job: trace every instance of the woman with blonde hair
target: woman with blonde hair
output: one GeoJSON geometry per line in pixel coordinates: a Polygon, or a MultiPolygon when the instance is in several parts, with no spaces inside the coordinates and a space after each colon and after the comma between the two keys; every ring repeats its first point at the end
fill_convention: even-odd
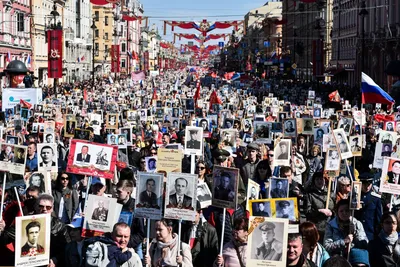
{"type": "Polygon", "coordinates": [[[336,196],[336,203],[343,199],[348,199],[350,195],[351,189],[351,181],[348,177],[344,176],[343,176],[338,179],[337,187],[338,185],[336,196]]]}

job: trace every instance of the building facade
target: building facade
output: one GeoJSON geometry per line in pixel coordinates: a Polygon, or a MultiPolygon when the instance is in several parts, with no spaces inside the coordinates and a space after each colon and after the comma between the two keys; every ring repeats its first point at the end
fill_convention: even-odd
{"type": "MultiPolygon", "coordinates": [[[[31,0],[17,0],[13,1],[9,0],[0,2],[0,58],[0,71],[4,70],[9,62],[16,59],[23,61],[27,66],[31,71],[34,67],[32,43],[31,26],[32,26],[31,7],[31,0]]],[[[7,86],[8,82],[6,79],[2,79],[2,87],[7,86]]]]}

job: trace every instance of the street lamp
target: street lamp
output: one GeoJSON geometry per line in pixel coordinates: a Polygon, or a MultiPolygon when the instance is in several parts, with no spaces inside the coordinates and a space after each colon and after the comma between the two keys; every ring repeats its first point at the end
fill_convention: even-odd
{"type": "MultiPolygon", "coordinates": [[[[53,17],[54,21],[54,24],[50,24],[50,28],[53,29],[62,29],[62,26],[60,21],[57,25],[57,17],[60,16],[60,15],[57,10],[56,2],[54,0],[53,9],[50,13],[50,16],[53,17]]],[[[54,92],[57,96],[57,78],[53,78],[53,86],[54,92]]],[[[47,40],[50,42],[51,42],[51,40],[47,40]]],[[[47,37],[47,32],[46,35],[47,37]]]]}
{"type": "Polygon", "coordinates": [[[363,73],[364,69],[364,61],[365,43],[365,17],[369,14],[367,10],[366,9],[366,1],[364,0],[361,3],[361,9],[359,13],[359,15],[361,18],[361,38],[362,36],[361,45],[361,70],[363,73]]]}
{"type": "Polygon", "coordinates": [[[95,31],[97,28],[95,24],[95,18],[93,18],[91,27],[92,31],[92,50],[92,88],[94,91],[95,83],[95,31]]]}

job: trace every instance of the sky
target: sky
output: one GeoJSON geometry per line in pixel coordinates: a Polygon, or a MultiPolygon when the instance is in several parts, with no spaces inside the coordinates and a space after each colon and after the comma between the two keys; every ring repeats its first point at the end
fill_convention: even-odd
{"type": "MultiPolygon", "coordinates": [[[[166,35],[164,35],[164,25],[163,20],[190,21],[201,22],[204,18],[211,22],[218,21],[243,20],[245,15],[251,10],[264,5],[269,0],[252,0],[248,1],[244,0],[202,0],[198,1],[190,0],[140,0],[143,5],[144,15],[149,17],[149,26],[155,24],[158,28],[160,34],[163,39],[169,41],[173,41],[174,33],[200,34],[200,32],[196,30],[187,30],[176,27],[172,33],[171,26],[167,25],[166,35]]],[[[232,27],[227,29],[220,29],[214,30],[208,33],[215,34],[231,33],[234,28],[232,27]]],[[[179,42],[178,37],[175,44],[177,47],[182,43],[187,44],[188,41],[194,41],[195,46],[200,44],[193,40],[183,39],[179,42]]],[[[223,39],[207,41],[204,45],[212,45],[216,44],[220,41],[224,41],[223,39]]]]}

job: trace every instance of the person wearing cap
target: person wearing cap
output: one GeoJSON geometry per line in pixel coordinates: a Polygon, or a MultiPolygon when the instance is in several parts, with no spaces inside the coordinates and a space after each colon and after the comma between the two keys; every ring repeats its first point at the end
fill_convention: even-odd
{"type": "Polygon", "coordinates": [[[289,151],[288,142],[286,141],[281,141],[280,143],[279,141],[280,152],[277,157],[277,159],[287,160],[289,157],[289,151]]]}
{"type": "Polygon", "coordinates": [[[262,242],[258,244],[255,251],[255,255],[254,255],[256,259],[261,260],[280,261],[282,257],[283,249],[283,244],[275,238],[275,224],[271,222],[265,222],[261,224],[258,227],[261,232],[262,242]]]}
{"type": "Polygon", "coordinates": [[[217,256],[219,252],[219,246],[217,232],[215,228],[211,224],[207,222],[203,215],[203,212],[199,201],[197,201],[196,206],[196,214],[194,222],[186,221],[182,226],[182,241],[190,245],[193,263],[193,266],[200,267],[205,267],[212,266],[214,261],[217,256]]]}
{"type": "Polygon", "coordinates": [[[254,180],[255,172],[256,169],[259,162],[260,162],[259,155],[260,150],[259,145],[253,142],[254,143],[250,143],[247,147],[246,154],[247,157],[244,163],[244,165],[240,170],[241,176],[245,185],[246,187],[249,179],[254,180]]]}
{"type": "Polygon", "coordinates": [[[291,221],[296,221],[294,214],[291,214],[291,205],[289,201],[284,200],[282,201],[276,201],[277,206],[275,207],[277,208],[276,213],[276,217],[279,218],[289,219],[291,221]]]}
{"type": "Polygon", "coordinates": [[[277,180],[276,181],[276,187],[271,190],[270,197],[273,198],[287,198],[288,196],[287,187],[287,183],[285,183],[286,184],[286,188],[284,188],[284,183],[283,181],[279,179],[277,180]]]}
{"type": "Polygon", "coordinates": [[[190,140],[187,140],[186,144],[186,148],[191,149],[200,149],[201,147],[201,143],[202,142],[198,141],[197,134],[198,134],[198,130],[191,129],[190,131],[189,129],[190,140]]]}
{"type": "Polygon", "coordinates": [[[364,228],[366,234],[369,240],[373,240],[378,232],[379,225],[381,221],[383,209],[382,204],[381,198],[375,193],[372,190],[373,174],[367,173],[363,173],[358,177],[362,183],[361,192],[361,209],[355,211],[354,215],[362,224],[364,228]]]}

